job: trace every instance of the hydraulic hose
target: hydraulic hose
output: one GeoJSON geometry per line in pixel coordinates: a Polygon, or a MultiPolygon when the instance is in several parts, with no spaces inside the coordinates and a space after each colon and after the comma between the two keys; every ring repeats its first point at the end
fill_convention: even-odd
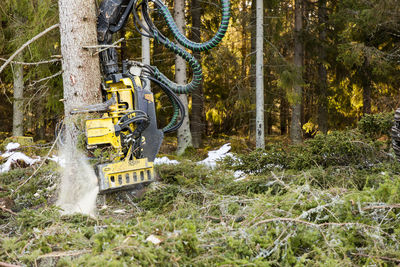
{"type": "MultiPolygon", "coordinates": [[[[164,18],[168,26],[176,40],[184,47],[196,52],[200,52],[209,50],[217,46],[221,42],[227,31],[229,23],[230,17],[230,0],[221,0],[221,12],[222,16],[220,25],[216,34],[209,40],[203,43],[197,43],[190,40],[184,35],[181,33],[176,25],[174,20],[167,7],[159,0],[154,1],[158,9],[158,10],[164,18]]],[[[155,36],[156,41],[158,36],[155,36]]]]}
{"type": "Polygon", "coordinates": [[[155,67],[153,68],[154,74],[154,78],[156,79],[171,89],[174,93],[183,94],[187,94],[193,92],[201,83],[203,75],[201,66],[196,58],[195,58],[188,52],[166,38],[158,38],[159,42],[174,53],[178,55],[188,62],[193,71],[193,77],[190,83],[183,85],[178,84],[172,81],[168,78],[155,67]]]}
{"type": "Polygon", "coordinates": [[[159,85],[161,89],[165,92],[171,102],[173,106],[173,114],[171,119],[167,126],[166,126],[161,130],[165,133],[169,133],[175,131],[182,125],[184,117],[185,117],[185,110],[183,105],[179,98],[176,96],[172,90],[158,80],[152,77],[147,77],[158,85],[159,85]],[[177,123],[179,115],[180,112],[181,116],[181,120],[177,123]]]}
{"type": "MultiPolygon", "coordinates": [[[[144,30],[159,43],[160,43],[174,53],[178,55],[188,62],[193,71],[193,76],[192,80],[189,84],[183,85],[178,84],[172,81],[159,71],[157,68],[153,67],[153,72],[154,78],[161,82],[171,89],[174,93],[183,94],[187,94],[193,92],[201,83],[203,76],[201,66],[196,58],[160,33],[159,31],[153,23],[148,12],[148,0],[143,0],[140,4],[142,8],[143,17],[147,25],[147,29],[142,26],[144,30]]],[[[222,0],[222,16],[221,23],[217,32],[209,41],[202,43],[197,43],[189,40],[181,33],[175,23],[173,18],[168,9],[160,0],[153,0],[158,10],[162,15],[177,41],[183,46],[193,51],[206,51],[213,48],[220,43],[226,32],[228,27],[230,16],[230,0],[222,0]]],[[[138,18],[135,8],[133,12],[136,18],[138,18]]]]}

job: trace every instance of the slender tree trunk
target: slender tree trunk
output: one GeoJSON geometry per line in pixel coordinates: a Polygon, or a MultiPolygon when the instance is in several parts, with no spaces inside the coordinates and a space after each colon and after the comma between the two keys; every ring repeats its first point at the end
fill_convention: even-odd
{"type": "MultiPolygon", "coordinates": [[[[61,51],[63,58],[62,66],[63,72],[64,101],[65,113],[67,119],[70,115],[70,110],[74,107],[97,103],[101,102],[101,97],[100,86],[101,80],[99,62],[98,56],[92,56],[92,52],[81,47],[97,44],[97,37],[95,4],[94,0],[77,0],[73,1],[67,0],[59,0],[60,33],[61,37],[61,51]]],[[[70,126],[67,122],[67,133],[70,126]]]]}
{"type": "Polygon", "coordinates": [[[319,79],[319,88],[318,111],[318,126],[320,131],[327,134],[328,128],[328,119],[327,102],[328,104],[327,97],[327,71],[325,66],[326,58],[326,51],[325,44],[327,35],[326,32],[327,12],[326,8],[326,0],[319,0],[318,15],[320,27],[321,27],[319,35],[320,42],[319,53],[318,73],[319,79]]]}
{"type": "MultiPolygon", "coordinates": [[[[178,97],[182,102],[185,108],[185,115],[184,120],[182,126],[178,130],[177,137],[178,141],[177,154],[179,155],[183,153],[187,147],[192,146],[192,138],[190,130],[189,114],[188,105],[188,99],[186,94],[180,94],[178,97]]],[[[179,30],[184,33],[185,17],[184,12],[185,8],[185,4],[184,0],[175,0],[174,13],[176,24],[179,30]]],[[[185,60],[178,56],[176,56],[175,63],[175,79],[177,83],[181,84],[185,84],[187,81],[186,68],[186,64],[185,60]]]]}
{"type": "Polygon", "coordinates": [[[370,114],[371,112],[371,96],[372,86],[371,81],[369,75],[370,71],[369,70],[369,63],[367,58],[365,57],[363,65],[362,76],[363,78],[361,82],[363,90],[363,114],[370,114]]]}
{"type": "MultiPolygon", "coordinates": [[[[150,56],[151,49],[150,44],[150,40],[148,37],[142,36],[141,39],[142,46],[141,48],[142,58],[142,62],[145,64],[150,65],[150,60],[151,54],[150,56]]],[[[147,79],[145,79],[146,83],[146,85],[145,89],[150,90],[151,90],[150,81],[147,79]]]]}
{"type": "MultiPolygon", "coordinates": [[[[199,148],[202,144],[202,138],[204,131],[204,103],[203,88],[202,83],[192,94],[192,111],[190,119],[192,139],[194,148],[199,148]]],[[[201,42],[201,35],[200,31],[201,23],[201,8],[199,0],[191,0],[192,7],[191,8],[192,24],[191,39],[195,42],[201,42]]],[[[194,57],[201,63],[201,56],[200,52],[194,52],[194,57]]]]}
{"type": "MultiPolygon", "coordinates": [[[[250,72],[249,76],[250,86],[250,91],[251,103],[254,105],[256,101],[256,96],[255,92],[256,84],[256,0],[252,0],[251,3],[251,16],[250,21],[251,29],[250,27],[251,36],[251,40],[250,44],[251,48],[250,63],[250,72]]],[[[256,128],[255,121],[255,113],[253,109],[249,117],[250,118],[249,125],[249,133],[250,139],[251,139],[256,136],[255,132],[256,128]]]]}
{"type": "MultiPolygon", "coordinates": [[[[23,99],[24,90],[23,71],[23,65],[19,64],[14,64],[13,67],[14,72],[13,83],[14,94],[13,95],[14,100],[13,105],[13,136],[23,136],[24,132],[23,122],[24,118],[23,99]]],[[[17,61],[23,61],[23,56],[22,58],[21,54],[17,57],[17,61]]]]}
{"type": "Polygon", "coordinates": [[[288,104],[286,99],[285,96],[281,96],[280,101],[280,133],[281,135],[285,135],[287,132],[287,120],[289,111],[288,108],[288,104]]]}
{"type": "Polygon", "coordinates": [[[263,4],[263,0],[257,0],[256,11],[256,73],[256,147],[263,149],[265,148],[264,125],[264,92],[263,53],[263,17],[264,11],[263,4]]]}
{"type": "Polygon", "coordinates": [[[371,83],[369,79],[370,78],[365,77],[365,78],[363,81],[363,114],[370,114],[371,112],[371,83]]]}
{"type": "MultiPolygon", "coordinates": [[[[302,142],[301,114],[302,92],[302,87],[299,85],[295,85],[293,89],[294,96],[295,102],[292,107],[291,125],[290,132],[290,137],[291,141],[295,144],[302,142]]],[[[303,25],[302,16],[302,0],[295,0],[295,12],[294,47],[294,64],[301,70],[303,66],[303,42],[301,38],[301,33],[303,25]]]]}

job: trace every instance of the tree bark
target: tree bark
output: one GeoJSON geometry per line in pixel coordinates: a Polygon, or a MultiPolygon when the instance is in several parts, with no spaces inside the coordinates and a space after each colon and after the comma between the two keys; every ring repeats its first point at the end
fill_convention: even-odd
{"type": "MultiPolygon", "coordinates": [[[[293,91],[295,102],[292,107],[291,125],[290,132],[290,138],[293,144],[297,144],[302,142],[301,114],[302,92],[302,87],[299,85],[294,85],[293,91]]],[[[301,33],[303,25],[302,16],[302,0],[295,0],[295,14],[294,37],[294,62],[295,66],[301,70],[303,66],[303,42],[301,38],[301,33]]]]}
{"type": "Polygon", "coordinates": [[[326,0],[319,0],[318,12],[318,16],[320,28],[319,37],[320,41],[319,54],[318,73],[319,79],[319,87],[318,110],[318,126],[320,131],[326,134],[328,130],[328,116],[327,103],[328,105],[327,96],[327,71],[325,66],[326,58],[326,50],[325,45],[327,34],[326,35],[327,12],[326,0]]]}
{"type": "Polygon", "coordinates": [[[265,148],[264,127],[264,92],[263,55],[263,17],[264,11],[263,4],[263,0],[257,0],[256,5],[256,147],[263,149],[265,148]]]}
{"type": "MultiPolygon", "coordinates": [[[[186,94],[180,94],[178,97],[182,102],[185,108],[185,115],[184,120],[182,126],[178,129],[177,138],[178,142],[177,153],[179,155],[183,154],[186,149],[192,145],[192,136],[190,130],[189,114],[188,105],[188,99],[186,94]]],[[[177,27],[184,34],[185,16],[184,14],[185,4],[184,0],[175,0],[174,11],[174,15],[177,27]]],[[[175,62],[175,79],[178,84],[184,84],[187,82],[186,67],[186,63],[184,59],[176,55],[175,62]]]]}
{"type": "MultiPolygon", "coordinates": [[[[193,146],[195,148],[199,148],[202,144],[202,138],[204,131],[204,103],[203,88],[202,83],[192,94],[192,112],[190,118],[190,122],[193,146]]],[[[191,35],[191,39],[195,42],[201,42],[201,35],[200,31],[201,23],[201,8],[199,0],[192,0],[191,3],[192,4],[191,9],[192,24],[191,35]]],[[[196,59],[201,63],[201,56],[200,52],[194,52],[193,54],[196,59]]]]}
{"type": "Polygon", "coordinates": [[[72,108],[101,102],[101,98],[100,85],[101,81],[99,61],[98,56],[92,56],[93,51],[82,48],[84,46],[90,46],[97,45],[97,34],[96,23],[97,19],[94,0],[77,0],[73,1],[65,0],[59,0],[60,33],[61,39],[61,51],[63,58],[62,62],[64,95],[64,103],[66,123],[66,134],[68,135],[72,130],[74,126],[67,122],[70,117],[70,112],[72,108]]]}
{"type": "MultiPolygon", "coordinates": [[[[24,132],[23,122],[24,118],[23,99],[24,90],[23,71],[23,65],[19,64],[14,64],[13,67],[14,72],[13,81],[13,87],[14,91],[13,96],[13,132],[13,136],[23,136],[24,132]]],[[[22,55],[20,53],[17,57],[17,61],[23,61],[22,55]]]]}

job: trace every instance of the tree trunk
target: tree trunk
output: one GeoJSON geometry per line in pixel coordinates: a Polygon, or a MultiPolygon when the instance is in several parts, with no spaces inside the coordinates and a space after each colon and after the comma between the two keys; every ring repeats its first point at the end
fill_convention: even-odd
{"type": "MultiPolygon", "coordinates": [[[[178,141],[177,154],[180,155],[189,147],[192,146],[192,138],[190,130],[189,115],[187,94],[180,94],[178,97],[182,102],[185,108],[185,115],[184,120],[182,126],[178,130],[177,137],[178,141]]],[[[185,16],[184,14],[185,4],[184,0],[175,0],[174,13],[176,24],[179,30],[184,34],[185,16]]],[[[186,67],[186,63],[184,59],[176,55],[175,62],[175,79],[178,84],[184,84],[187,82],[186,67]]]]}
{"type": "Polygon", "coordinates": [[[365,77],[363,80],[363,114],[370,114],[371,112],[371,83],[369,79],[370,78],[365,77]]]}
{"type": "Polygon", "coordinates": [[[326,4],[326,0],[319,0],[318,14],[319,22],[321,28],[319,34],[320,43],[319,52],[318,74],[319,78],[319,88],[318,111],[318,126],[320,131],[326,134],[328,130],[328,118],[327,103],[328,105],[327,96],[327,71],[325,66],[326,58],[326,51],[325,44],[327,35],[326,32],[327,15],[326,4]]]}
{"type": "MultiPolygon", "coordinates": [[[[202,83],[192,94],[192,111],[190,119],[193,148],[199,148],[202,144],[202,138],[204,131],[204,109],[203,88],[202,83]]],[[[191,39],[195,42],[201,42],[201,35],[200,31],[201,23],[201,8],[199,0],[192,0],[191,3],[192,4],[191,9],[192,22],[191,39]]],[[[201,63],[201,56],[200,52],[194,52],[193,54],[196,59],[201,63]]]]}
{"type": "MultiPolygon", "coordinates": [[[[14,64],[13,67],[14,72],[13,83],[14,94],[13,95],[14,102],[13,103],[13,136],[23,136],[24,134],[23,120],[24,120],[23,97],[24,90],[23,71],[23,65],[19,64],[14,64]]],[[[21,54],[17,57],[17,61],[24,61],[21,54]]]]}
{"type": "Polygon", "coordinates": [[[363,114],[370,114],[371,112],[371,96],[372,86],[371,81],[369,75],[370,75],[368,59],[365,57],[363,65],[362,75],[361,73],[362,80],[361,82],[363,90],[363,114]]]}
{"type": "Polygon", "coordinates": [[[263,149],[265,148],[264,127],[264,86],[263,63],[263,17],[264,11],[263,4],[263,0],[257,0],[256,5],[256,147],[263,149]]]}
{"type": "MultiPolygon", "coordinates": [[[[255,76],[256,70],[256,0],[251,0],[251,14],[250,21],[251,29],[250,27],[251,36],[250,47],[251,45],[250,66],[250,75],[249,73],[250,90],[251,104],[254,105],[256,101],[256,96],[255,92],[256,84],[256,74],[255,76]]],[[[249,118],[250,119],[249,124],[249,135],[250,139],[256,136],[255,129],[256,131],[255,118],[255,113],[252,109],[249,118]]]]}
{"type": "MultiPolygon", "coordinates": [[[[150,65],[150,60],[151,54],[150,56],[151,49],[150,44],[150,40],[149,38],[142,35],[141,38],[141,42],[142,46],[141,49],[142,59],[142,63],[149,65],[150,65]]],[[[150,90],[151,90],[150,81],[147,79],[145,79],[146,83],[145,89],[150,90]]]]}
{"type": "Polygon", "coordinates": [[[64,145],[61,150],[61,155],[65,160],[65,166],[62,174],[59,194],[57,203],[67,214],[78,212],[94,215],[95,211],[98,188],[97,178],[92,167],[88,163],[85,156],[77,149],[78,138],[81,133],[75,126],[75,122],[86,120],[85,115],[78,115],[70,116],[71,108],[84,106],[101,102],[101,96],[100,85],[101,81],[99,61],[98,56],[91,56],[94,51],[81,48],[84,46],[90,46],[97,45],[97,37],[95,4],[95,0],[59,0],[59,11],[62,60],[65,117],[64,121],[65,129],[64,137],[65,135],[64,145]]]}
{"type": "MultiPolygon", "coordinates": [[[[302,143],[301,113],[302,93],[302,87],[299,85],[295,85],[293,89],[294,96],[295,102],[292,107],[291,125],[290,132],[290,138],[293,144],[302,143]]],[[[302,0],[295,0],[295,14],[294,37],[294,63],[299,69],[299,71],[302,71],[303,63],[303,45],[301,37],[301,33],[303,25],[302,16],[302,0]]]]}
{"type": "Polygon", "coordinates": [[[287,126],[288,110],[288,104],[286,99],[284,95],[283,94],[280,98],[280,133],[281,135],[285,135],[287,132],[287,126]]]}
{"type": "Polygon", "coordinates": [[[94,0],[77,0],[73,1],[65,0],[59,0],[61,47],[61,51],[63,58],[62,66],[63,72],[64,101],[65,113],[67,119],[70,115],[71,108],[101,102],[101,97],[100,86],[101,80],[99,62],[98,56],[92,56],[93,51],[82,48],[84,46],[97,45],[97,38],[95,4],[94,0]]]}

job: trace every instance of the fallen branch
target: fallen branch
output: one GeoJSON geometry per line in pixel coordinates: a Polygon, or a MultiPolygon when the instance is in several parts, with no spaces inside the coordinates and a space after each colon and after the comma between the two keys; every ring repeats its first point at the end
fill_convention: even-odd
{"type": "Polygon", "coordinates": [[[395,263],[400,264],[400,259],[387,257],[383,256],[377,256],[371,255],[360,253],[351,253],[351,255],[357,256],[361,257],[374,258],[386,261],[394,262],[395,263]]]}
{"type": "Polygon", "coordinates": [[[0,262],[0,267],[22,267],[20,265],[16,265],[3,262],[0,262]]]}
{"type": "Polygon", "coordinates": [[[365,207],[362,209],[363,211],[367,210],[376,209],[389,209],[400,208],[400,204],[395,204],[391,205],[378,205],[365,207]]]}
{"type": "Polygon", "coordinates": [[[53,258],[71,256],[77,256],[83,254],[89,253],[92,251],[90,250],[77,250],[73,251],[57,251],[42,255],[38,256],[37,260],[38,259],[47,258],[53,258]]]}
{"type": "Polygon", "coordinates": [[[257,225],[273,222],[291,222],[295,223],[302,224],[312,227],[319,228],[330,226],[336,226],[340,227],[349,226],[358,226],[371,229],[377,230],[384,233],[385,235],[389,235],[383,231],[378,227],[376,227],[360,223],[350,223],[352,222],[346,223],[339,223],[329,222],[318,224],[302,220],[291,218],[277,217],[279,218],[272,218],[260,221],[256,223],[251,226],[252,227],[259,226],[257,225]]]}
{"type": "Polygon", "coordinates": [[[32,43],[40,38],[46,34],[50,31],[60,26],[58,25],[60,24],[56,24],[52,26],[43,31],[31,39],[21,46],[18,50],[13,53],[10,57],[0,68],[0,73],[4,70],[7,65],[10,64],[15,57],[28,46],[32,43]]]}
{"type": "Polygon", "coordinates": [[[11,214],[15,216],[17,216],[17,214],[11,210],[2,206],[0,206],[0,209],[11,214]]]}
{"type": "MultiPolygon", "coordinates": [[[[35,66],[43,64],[48,64],[52,63],[59,62],[62,60],[60,59],[50,59],[52,60],[48,60],[36,62],[24,62],[16,61],[12,61],[9,63],[23,65],[27,66],[31,66],[33,65],[35,66]]],[[[1,58],[0,59],[0,60],[5,61],[7,61],[7,59],[1,58]]]]}

